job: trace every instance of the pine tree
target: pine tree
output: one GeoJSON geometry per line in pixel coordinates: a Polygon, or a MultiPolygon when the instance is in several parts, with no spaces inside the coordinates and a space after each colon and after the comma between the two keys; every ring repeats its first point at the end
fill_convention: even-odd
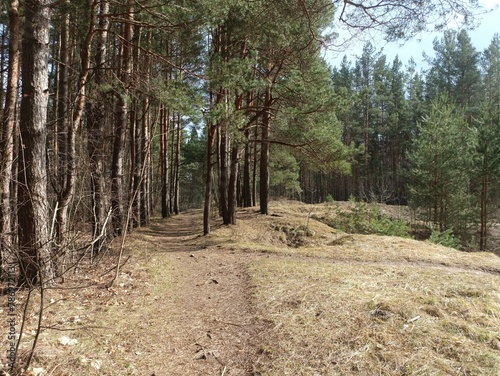
{"type": "Polygon", "coordinates": [[[38,284],[52,283],[54,276],[54,264],[49,242],[49,209],[47,189],[46,152],[47,128],[47,107],[49,95],[48,84],[48,59],[50,14],[49,9],[50,1],[46,0],[36,1],[28,0],[25,5],[26,9],[23,43],[22,66],[22,93],[20,127],[21,139],[21,150],[18,161],[19,165],[18,179],[19,183],[18,204],[18,232],[20,273],[18,285],[26,287],[38,284]]]}
{"type": "Polygon", "coordinates": [[[472,159],[472,153],[475,146],[474,134],[465,122],[462,111],[447,98],[443,96],[433,101],[429,112],[418,126],[419,137],[415,139],[412,150],[407,154],[410,162],[409,181],[410,204],[424,215],[425,219],[433,224],[441,231],[452,229],[458,234],[463,235],[469,223],[472,206],[469,188],[469,181],[472,159]]]}
{"type": "Polygon", "coordinates": [[[483,95],[479,112],[476,123],[478,140],[476,151],[476,171],[478,172],[476,181],[480,181],[479,194],[480,220],[479,241],[479,248],[483,251],[487,249],[488,229],[489,215],[491,210],[490,205],[492,198],[492,186],[497,184],[500,177],[500,35],[496,34],[487,49],[483,52],[481,64],[483,73],[482,88],[483,95]]]}
{"type": "Polygon", "coordinates": [[[356,62],[354,70],[354,86],[358,96],[358,117],[356,120],[356,134],[355,138],[357,145],[363,145],[363,154],[362,158],[358,159],[359,171],[359,178],[356,195],[357,198],[367,199],[371,188],[371,182],[369,181],[370,171],[370,157],[371,150],[370,145],[373,134],[373,110],[374,106],[373,101],[374,92],[373,75],[373,70],[378,57],[375,49],[371,43],[366,43],[363,49],[363,53],[356,62]]]}
{"type": "Polygon", "coordinates": [[[14,151],[14,133],[16,122],[16,110],[18,103],[18,95],[19,69],[21,57],[21,20],[19,12],[19,0],[11,0],[9,8],[9,62],[7,74],[6,96],[5,105],[2,115],[2,127],[0,133],[0,150],[2,150],[2,158],[0,161],[0,222],[0,281],[2,278],[2,271],[7,259],[7,255],[10,251],[14,242],[12,217],[13,211],[13,206],[11,190],[11,182],[13,175],[14,151]]]}
{"type": "Polygon", "coordinates": [[[405,97],[405,91],[406,79],[401,62],[397,56],[392,63],[390,78],[390,100],[388,106],[388,118],[389,128],[388,132],[389,144],[389,148],[387,157],[388,161],[389,187],[392,198],[388,203],[407,204],[406,182],[403,177],[403,171],[407,163],[406,159],[406,155],[411,145],[412,139],[412,130],[413,126],[410,120],[409,106],[405,97]]]}
{"type": "Polygon", "coordinates": [[[427,79],[427,91],[428,99],[432,100],[438,96],[444,94],[460,106],[466,109],[465,113],[470,123],[474,105],[477,103],[477,98],[480,79],[479,66],[479,54],[472,45],[470,38],[464,29],[459,32],[453,31],[446,31],[442,39],[435,39],[434,44],[435,57],[430,61],[431,67],[427,79]]]}

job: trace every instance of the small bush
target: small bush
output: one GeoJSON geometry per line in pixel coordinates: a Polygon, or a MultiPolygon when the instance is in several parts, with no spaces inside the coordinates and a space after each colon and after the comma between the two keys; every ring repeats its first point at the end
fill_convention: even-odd
{"type": "Polygon", "coordinates": [[[352,212],[347,212],[337,209],[335,218],[328,225],[342,230],[349,233],[373,234],[404,237],[410,237],[409,233],[410,229],[404,221],[392,219],[381,214],[378,207],[370,208],[365,202],[361,202],[351,199],[352,208],[352,212]]]}
{"type": "Polygon", "coordinates": [[[459,249],[461,245],[460,239],[454,236],[452,228],[446,230],[442,232],[431,228],[432,231],[429,240],[430,242],[453,248],[459,249]]]}

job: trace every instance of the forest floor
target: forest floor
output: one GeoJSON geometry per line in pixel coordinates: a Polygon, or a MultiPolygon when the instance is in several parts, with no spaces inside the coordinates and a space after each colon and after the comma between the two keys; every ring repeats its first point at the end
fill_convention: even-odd
{"type": "MultiPolygon", "coordinates": [[[[208,375],[500,375],[500,258],[490,253],[465,253],[425,242],[386,236],[344,234],[312,218],[331,214],[331,207],[284,203],[274,203],[271,216],[262,217],[255,208],[238,211],[238,226],[225,226],[215,223],[210,236],[202,237],[201,211],[192,211],[164,220],[158,219],[129,235],[125,243],[125,262],[113,286],[108,285],[114,273],[108,273],[117,255],[110,254],[90,272],[79,272],[60,287],[45,291],[42,327],[29,375],[208,375]]],[[[36,296],[26,311],[25,335],[18,359],[24,360],[35,335],[39,310],[36,296]]],[[[27,298],[21,290],[16,297],[20,303],[27,298]]],[[[2,321],[0,329],[7,334],[7,329],[2,321]]]]}

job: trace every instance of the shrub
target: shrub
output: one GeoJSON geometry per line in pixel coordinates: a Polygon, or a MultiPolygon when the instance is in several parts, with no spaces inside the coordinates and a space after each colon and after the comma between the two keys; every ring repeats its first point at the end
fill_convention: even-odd
{"type": "Polygon", "coordinates": [[[370,207],[364,202],[356,201],[351,198],[350,200],[352,208],[351,212],[347,212],[339,209],[336,210],[336,215],[329,225],[349,233],[373,234],[404,237],[410,237],[409,233],[410,229],[404,221],[400,220],[392,219],[380,213],[379,207],[370,207]]]}
{"type": "Polygon", "coordinates": [[[429,240],[430,242],[453,248],[459,249],[461,245],[460,239],[456,237],[453,233],[453,229],[448,229],[442,232],[431,228],[432,231],[429,240]]]}

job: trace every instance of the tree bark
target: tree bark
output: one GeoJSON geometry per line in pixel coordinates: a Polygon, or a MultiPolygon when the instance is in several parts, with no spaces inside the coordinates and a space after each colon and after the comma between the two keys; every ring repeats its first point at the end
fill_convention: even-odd
{"type": "Polygon", "coordinates": [[[243,187],[242,191],[243,199],[243,207],[252,207],[252,196],[251,173],[251,149],[249,139],[249,132],[248,128],[245,131],[245,145],[244,154],[243,177],[243,187]]]}
{"type": "Polygon", "coordinates": [[[265,92],[264,104],[265,108],[262,120],[261,150],[260,157],[261,155],[260,164],[260,198],[259,196],[260,204],[260,213],[266,215],[268,214],[269,190],[269,141],[271,114],[271,87],[268,83],[265,92]]]}
{"type": "Polygon", "coordinates": [[[170,216],[169,182],[169,144],[170,118],[169,111],[162,104],[160,119],[160,155],[161,177],[161,196],[162,218],[166,218],[170,216]]]}
{"type": "Polygon", "coordinates": [[[49,245],[49,209],[47,191],[46,156],[46,148],[47,130],[46,125],[49,90],[48,83],[48,56],[50,15],[49,8],[51,1],[47,0],[27,0],[26,3],[22,61],[22,95],[20,125],[21,141],[21,148],[19,158],[18,226],[20,275],[18,281],[19,286],[29,286],[48,283],[52,282],[54,277],[54,267],[49,245]]]}
{"type": "Polygon", "coordinates": [[[137,228],[139,224],[140,209],[139,200],[140,174],[141,167],[140,164],[140,153],[139,149],[140,145],[140,129],[138,125],[138,100],[135,95],[131,99],[129,114],[130,133],[129,146],[130,160],[129,158],[130,166],[129,194],[129,198],[130,212],[129,229],[137,228]]]}
{"type": "Polygon", "coordinates": [[[237,194],[237,188],[239,169],[239,151],[237,146],[234,141],[231,151],[230,177],[229,179],[228,194],[227,211],[228,219],[227,217],[228,224],[236,224],[236,216],[237,194]]]}
{"type": "Polygon", "coordinates": [[[211,206],[212,184],[212,158],[213,148],[216,131],[216,127],[209,123],[208,126],[208,135],[206,155],[206,163],[205,186],[204,208],[203,227],[203,231],[204,235],[208,235],[210,232],[210,216],[211,206]]]}
{"type": "Polygon", "coordinates": [[[182,118],[180,112],[177,115],[177,128],[176,137],[175,160],[175,165],[174,188],[174,194],[173,211],[177,216],[180,212],[180,158],[181,150],[182,128],[182,118]]]}
{"type": "MultiPolygon", "coordinates": [[[[141,193],[141,183],[143,171],[142,160],[142,122],[139,121],[139,100],[138,95],[134,95],[132,99],[130,117],[130,163],[131,177],[130,188],[131,212],[130,227],[133,228],[139,227],[141,223],[141,207],[140,203],[141,193]]],[[[141,29],[141,25],[135,25],[134,30],[134,35],[136,35],[136,43],[133,49],[133,71],[135,72],[139,70],[139,66],[140,50],[139,51],[141,29]]],[[[145,115],[143,112],[143,118],[145,115]]]]}
{"type": "Polygon", "coordinates": [[[147,225],[150,217],[150,203],[149,188],[151,159],[150,156],[149,112],[149,98],[147,95],[143,101],[143,114],[141,132],[141,145],[140,149],[141,155],[140,157],[141,161],[141,177],[139,190],[140,190],[139,200],[140,210],[140,225],[147,225]]]}
{"type": "MultiPolygon", "coordinates": [[[[98,100],[94,103],[89,102],[87,106],[88,148],[90,163],[91,198],[92,204],[92,229],[93,245],[92,252],[96,256],[107,242],[106,219],[107,213],[105,187],[103,174],[104,172],[104,141],[106,109],[104,104],[108,101],[106,94],[99,90],[98,100]]],[[[109,5],[108,1],[101,1],[99,11],[100,16],[99,21],[100,34],[97,45],[95,58],[97,66],[95,70],[95,80],[99,85],[105,82],[104,66],[107,56],[107,39],[109,24],[109,18],[105,16],[109,13],[109,5]]]]}
{"type": "Polygon", "coordinates": [[[7,252],[11,250],[13,244],[12,223],[11,219],[12,215],[12,200],[10,187],[12,178],[12,169],[14,153],[14,145],[13,138],[16,121],[16,112],[18,101],[18,91],[20,59],[21,33],[21,19],[19,15],[19,0],[14,0],[10,1],[9,16],[9,61],[7,73],[7,83],[5,105],[2,121],[2,129],[0,135],[0,148],[3,152],[3,157],[0,161],[0,236],[0,271],[5,264],[7,252]]]}
{"type": "MultiPolygon", "coordinates": [[[[143,114],[141,132],[141,155],[142,165],[140,195],[140,225],[147,225],[151,214],[150,185],[151,155],[150,124],[150,103],[149,96],[145,94],[143,101],[143,114]]],[[[146,74],[146,85],[149,87],[151,68],[151,60],[148,54],[145,58],[146,74]]],[[[152,41],[152,32],[149,30],[147,38],[147,45],[150,49],[152,41]]]]}
{"type": "Polygon", "coordinates": [[[133,34],[134,0],[128,0],[128,10],[126,15],[126,19],[122,24],[122,40],[119,60],[120,66],[120,72],[119,76],[122,87],[117,94],[117,99],[115,109],[115,128],[111,172],[111,192],[112,222],[115,237],[123,234],[124,228],[124,203],[123,184],[125,141],[128,114],[127,101],[129,93],[129,87],[130,77],[132,70],[131,45],[133,34]]]}
{"type": "MultiPolygon", "coordinates": [[[[251,192],[252,198],[252,202],[251,206],[255,206],[257,203],[257,169],[258,166],[260,161],[257,157],[259,155],[258,150],[258,143],[254,141],[253,152],[253,159],[252,180],[252,187],[251,192]]],[[[254,133],[254,140],[258,140],[258,131],[259,129],[256,125],[254,133]]]]}
{"type": "MultiPolygon", "coordinates": [[[[53,178],[53,184],[57,193],[59,203],[61,199],[62,192],[65,190],[67,177],[66,172],[69,165],[69,151],[67,148],[70,143],[68,139],[69,111],[69,87],[70,53],[70,27],[69,0],[64,0],[61,5],[62,13],[61,17],[62,19],[59,39],[58,60],[56,65],[57,73],[56,106],[55,136],[54,139],[56,143],[54,150],[56,153],[53,163],[55,180],[53,178]]],[[[58,228],[57,235],[58,240],[60,235],[60,231],[58,228]]]]}
{"type": "Polygon", "coordinates": [[[219,166],[219,210],[224,224],[226,225],[230,223],[229,219],[228,210],[228,156],[228,141],[226,125],[223,122],[219,127],[219,134],[220,136],[218,152],[219,166]]]}
{"type": "Polygon", "coordinates": [[[117,100],[115,109],[116,119],[115,124],[112,161],[111,180],[111,194],[112,220],[114,235],[119,236],[123,234],[124,218],[123,195],[123,174],[124,168],[123,166],[125,141],[126,121],[128,113],[125,94],[119,94],[117,100]]]}
{"type": "Polygon", "coordinates": [[[487,166],[486,156],[484,156],[483,167],[483,174],[481,187],[480,204],[480,238],[479,247],[480,251],[485,251],[487,248],[487,234],[488,212],[488,187],[489,183],[487,173],[487,166]]]}

